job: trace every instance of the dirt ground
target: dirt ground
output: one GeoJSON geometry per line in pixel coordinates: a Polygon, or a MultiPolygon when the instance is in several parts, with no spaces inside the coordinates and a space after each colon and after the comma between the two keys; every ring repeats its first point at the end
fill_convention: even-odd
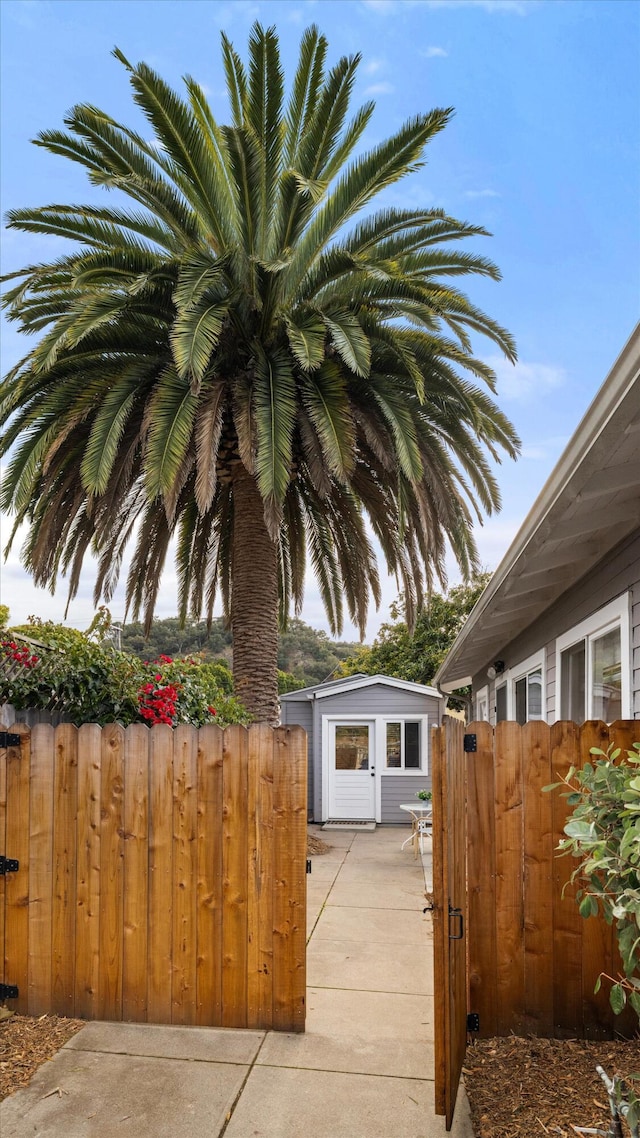
{"type": "Polygon", "coordinates": [[[640,1073],[640,1038],[630,1042],[557,1040],[512,1037],[477,1041],[467,1049],[464,1071],[476,1138],[543,1138],[547,1135],[557,1138],[575,1138],[575,1127],[599,1127],[606,1132],[610,1119],[605,1089],[595,1069],[598,1062],[611,1077],[616,1072],[627,1077],[640,1073]]]}

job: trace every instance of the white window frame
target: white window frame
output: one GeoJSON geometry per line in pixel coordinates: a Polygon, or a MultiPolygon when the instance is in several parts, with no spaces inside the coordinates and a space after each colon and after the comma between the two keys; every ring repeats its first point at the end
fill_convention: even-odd
{"type": "Polygon", "coordinates": [[[496,727],[498,723],[497,714],[497,699],[498,691],[506,687],[506,720],[509,720],[509,696],[508,673],[500,675],[500,682],[495,682],[493,692],[494,690],[494,696],[492,718],[492,725],[496,727]]]}
{"type": "Polygon", "coordinates": [[[475,701],[475,717],[476,721],[490,722],[489,703],[489,685],[485,685],[476,692],[475,701]],[[484,703],[484,715],[481,714],[481,707],[484,703]]]}
{"type": "Polygon", "coordinates": [[[626,592],[557,638],[556,643],[556,704],[554,721],[559,721],[561,717],[561,656],[564,651],[582,640],[586,641],[586,670],[585,683],[586,697],[585,720],[592,719],[593,671],[591,645],[592,640],[606,634],[616,628],[620,629],[622,675],[621,716],[624,720],[632,718],[631,709],[630,606],[630,593],[626,592]]]}
{"type": "MultiPolygon", "coordinates": [[[[382,766],[381,774],[385,776],[416,776],[423,777],[429,773],[429,731],[428,716],[412,715],[405,714],[400,716],[388,715],[381,717],[383,727],[382,766]],[[386,766],[386,729],[388,723],[398,723],[403,727],[406,722],[418,722],[420,726],[420,741],[419,739],[421,765],[417,768],[390,768],[386,766]]],[[[401,749],[404,753],[404,732],[401,730],[401,749]]]]}
{"type": "Polygon", "coordinates": [[[540,670],[542,679],[541,710],[540,721],[546,722],[547,712],[546,685],[546,658],[545,649],[543,648],[513,667],[509,668],[507,675],[507,719],[516,721],[516,683],[525,678],[531,673],[540,670]]]}

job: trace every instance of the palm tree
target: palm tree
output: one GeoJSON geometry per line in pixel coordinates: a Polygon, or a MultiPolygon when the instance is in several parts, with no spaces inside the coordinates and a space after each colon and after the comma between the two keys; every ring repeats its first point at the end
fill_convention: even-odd
{"type": "Polygon", "coordinates": [[[64,257],[14,273],[4,301],[9,317],[39,340],[2,383],[3,454],[12,450],[1,504],[29,529],[21,558],[37,583],[54,589],[59,573],[67,574],[73,598],[86,554],[99,556],[95,599],[111,597],[128,543],[135,544],[127,582],[128,604],[150,624],[170,543],[175,539],[181,615],[211,616],[218,593],[232,627],[236,691],[256,718],[277,719],[276,659],[278,628],[292,606],[300,612],[307,559],[316,575],[333,631],[340,632],[344,610],[364,630],[369,596],[380,597],[373,533],[406,595],[409,621],[435,578],[442,581],[448,541],[465,576],[478,567],[471,520],[500,504],[487,456],[515,455],[519,440],[492,398],[494,375],[472,350],[471,335],[480,332],[514,360],[513,339],[454,286],[452,277],[472,273],[499,279],[497,267],[479,255],[457,251],[454,242],[486,233],[439,210],[384,208],[362,218],[373,197],[421,166],[425,148],[450,118],[450,108],[419,115],[366,153],[358,149],[375,105],[367,103],[347,118],[359,57],[344,58],[326,71],[327,43],[314,26],[305,31],[290,95],[285,99],[277,36],[255,24],[250,34],[248,68],[223,34],[222,51],[231,108],[231,125],[218,125],[201,87],[187,76],[183,99],[145,64],[132,65],[116,50],[155,137],[144,137],[90,105],[77,105],[65,119],[67,130],[44,131],[35,143],[86,167],[91,183],[116,192],[114,205],[52,205],[9,212],[10,228],[65,237],[74,245],[64,257]]]}

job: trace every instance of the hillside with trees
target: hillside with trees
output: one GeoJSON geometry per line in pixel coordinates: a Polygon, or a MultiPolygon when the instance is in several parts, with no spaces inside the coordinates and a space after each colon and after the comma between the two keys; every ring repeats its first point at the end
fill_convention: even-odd
{"type": "MultiPolygon", "coordinates": [[[[189,620],[182,627],[178,617],[154,621],[148,639],[141,623],[126,624],[122,633],[122,649],[138,656],[143,660],[152,660],[164,655],[175,657],[197,655],[206,661],[225,662],[230,668],[232,660],[232,641],[231,632],[221,619],[214,620],[208,632],[206,622],[189,620]]],[[[325,632],[313,628],[300,619],[289,621],[286,631],[280,633],[278,651],[279,686],[280,692],[317,684],[330,677],[341,663],[359,650],[359,644],[333,641],[325,632]]]]}

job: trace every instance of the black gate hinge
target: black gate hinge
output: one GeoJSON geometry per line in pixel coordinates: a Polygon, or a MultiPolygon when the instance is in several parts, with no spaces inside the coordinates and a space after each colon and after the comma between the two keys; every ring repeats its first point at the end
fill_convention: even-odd
{"type": "Polygon", "coordinates": [[[20,734],[11,733],[4,731],[0,731],[0,749],[4,749],[8,747],[13,747],[20,746],[21,738],[20,734]]]}
{"type": "Polygon", "coordinates": [[[467,1032],[480,1032],[480,1018],[478,1013],[469,1013],[467,1016],[467,1032]]]}
{"type": "Polygon", "coordinates": [[[311,858],[307,858],[306,861],[306,872],[307,874],[311,874],[312,870],[312,863],[311,858]]]}
{"type": "Polygon", "coordinates": [[[3,855],[0,855],[0,876],[6,875],[8,873],[13,873],[19,871],[19,861],[17,860],[7,858],[3,855]]]}
{"type": "Polygon", "coordinates": [[[17,999],[19,995],[19,990],[17,986],[4,984],[0,984],[0,1003],[1,1003],[8,999],[17,999]]]}
{"type": "Polygon", "coordinates": [[[465,753],[473,753],[477,752],[477,737],[475,733],[464,734],[464,739],[463,748],[465,753]]]}

